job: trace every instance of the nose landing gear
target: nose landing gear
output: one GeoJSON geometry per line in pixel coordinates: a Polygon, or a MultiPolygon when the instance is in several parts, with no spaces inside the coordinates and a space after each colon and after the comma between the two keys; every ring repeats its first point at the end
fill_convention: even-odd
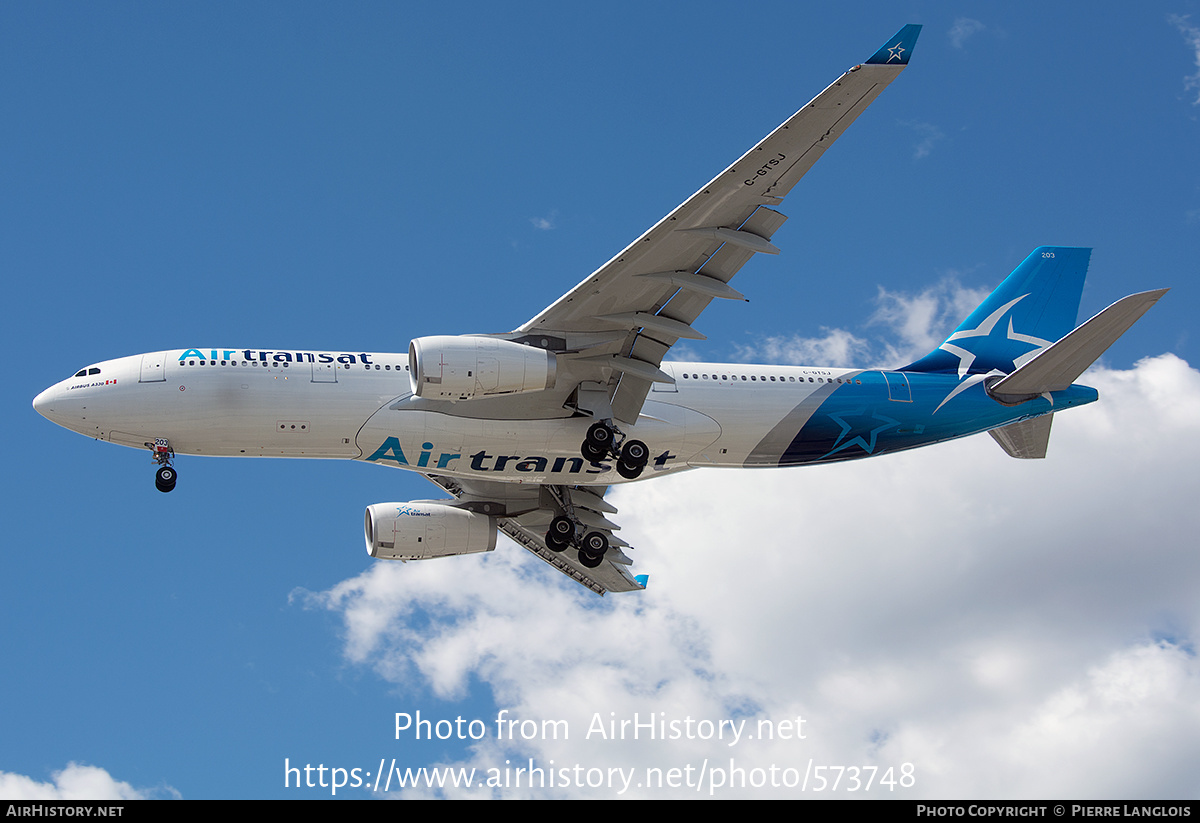
{"type": "Polygon", "coordinates": [[[158,438],[152,443],[147,442],[145,445],[151,450],[154,462],[159,466],[155,475],[155,485],[158,491],[165,493],[172,491],[175,487],[177,479],[177,473],[171,464],[174,454],[166,438],[158,438]]]}
{"type": "Polygon", "coordinates": [[[177,476],[175,470],[170,466],[162,466],[156,471],[155,484],[157,489],[161,492],[170,492],[175,487],[177,476]]]}

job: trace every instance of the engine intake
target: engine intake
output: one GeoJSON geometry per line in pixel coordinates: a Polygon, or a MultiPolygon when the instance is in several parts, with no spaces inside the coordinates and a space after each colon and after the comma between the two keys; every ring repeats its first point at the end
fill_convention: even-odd
{"type": "Polygon", "coordinates": [[[552,388],[555,382],[556,358],[551,352],[501,339],[477,336],[430,336],[412,340],[409,347],[410,375],[413,392],[417,397],[458,401],[484,396],[526,393],[552,388]]]}
{"type": "Polygon", "coordinates": [[[438,501],[416,501],[404,503],[382,503],[369,506],[365,513],[365,536],[367,551],[373,557],[381,559],[410,560],[492,551],[495,547],[497,538],[497,522],[495,517],[466,510],[438,501]]]}

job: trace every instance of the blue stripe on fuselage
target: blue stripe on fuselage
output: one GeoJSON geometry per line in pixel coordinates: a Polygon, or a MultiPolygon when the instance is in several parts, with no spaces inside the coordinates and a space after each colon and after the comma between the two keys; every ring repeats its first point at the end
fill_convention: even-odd
{"type": "Polygon", "coordinates": [[[887,373],[890,381],[880,372],[864,372],[856,376],[862,383],[838,386],[807,419],[779,458],[779,465],[842,461],[908,449],[986,431],[1018,420],[1093,402],[1099,395],[1094,389],[1077,385],[1052,395],[1053,402],[1042,396],[1014,407],[1004,406],[988,396],[980,379],[945,402],[961,382],[955,375],[906,373],[910,399],[896,389],[897,373],[887,373]]]}

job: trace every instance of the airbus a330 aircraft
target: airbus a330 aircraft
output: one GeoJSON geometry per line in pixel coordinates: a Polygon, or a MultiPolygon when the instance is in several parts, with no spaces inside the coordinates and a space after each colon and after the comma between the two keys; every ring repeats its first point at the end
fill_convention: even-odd
{"type": "Polygon", "coordinates": [[[774,209],[827,148],[906,66],[921,27],[906,25],[865,63],[853,67],[741,158],[560,299],[511,333],[412,339],[407,354],[200,347],[132,356],[90,365],[38,395],[33,407],[53,422],[96,439],[152,451],[160,491],[174,489],[176,454],[355,459],[418,471],[453,496],[449,499],[371,505],[365,513],[366,544],[372,557],[409,560],[493,550],[500,531],[594,592],[641,590],[604,495],[608,486],[703,466],[770,467],[819,464],[891,453],[986,431],[1014,458],[1044,457],[1054,412],[1095,401],[1098,392],[1072,382],[1166,291],[1127,296],[1075,329],[1089,249],[1038,247],[935,351],[899,371],[662,362],[679,339],[704,339],[693,323],[713,299],[743,299],[728,282],[753,255],[779,253],[771,238],[786,218],[774,209]]]}

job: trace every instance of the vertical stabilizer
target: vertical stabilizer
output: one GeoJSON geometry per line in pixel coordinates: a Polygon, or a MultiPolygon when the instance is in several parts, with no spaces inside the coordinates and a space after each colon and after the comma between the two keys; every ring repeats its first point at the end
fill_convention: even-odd
{"type": "Polygon", "coordinates": [[[1074,329],[1091,250],[1087,248],[1042,246],[1034,250],[968,318],[934,351],[902,370],[907,371],[967,374],[998,370],[1008,374],[1074,329]]]}

